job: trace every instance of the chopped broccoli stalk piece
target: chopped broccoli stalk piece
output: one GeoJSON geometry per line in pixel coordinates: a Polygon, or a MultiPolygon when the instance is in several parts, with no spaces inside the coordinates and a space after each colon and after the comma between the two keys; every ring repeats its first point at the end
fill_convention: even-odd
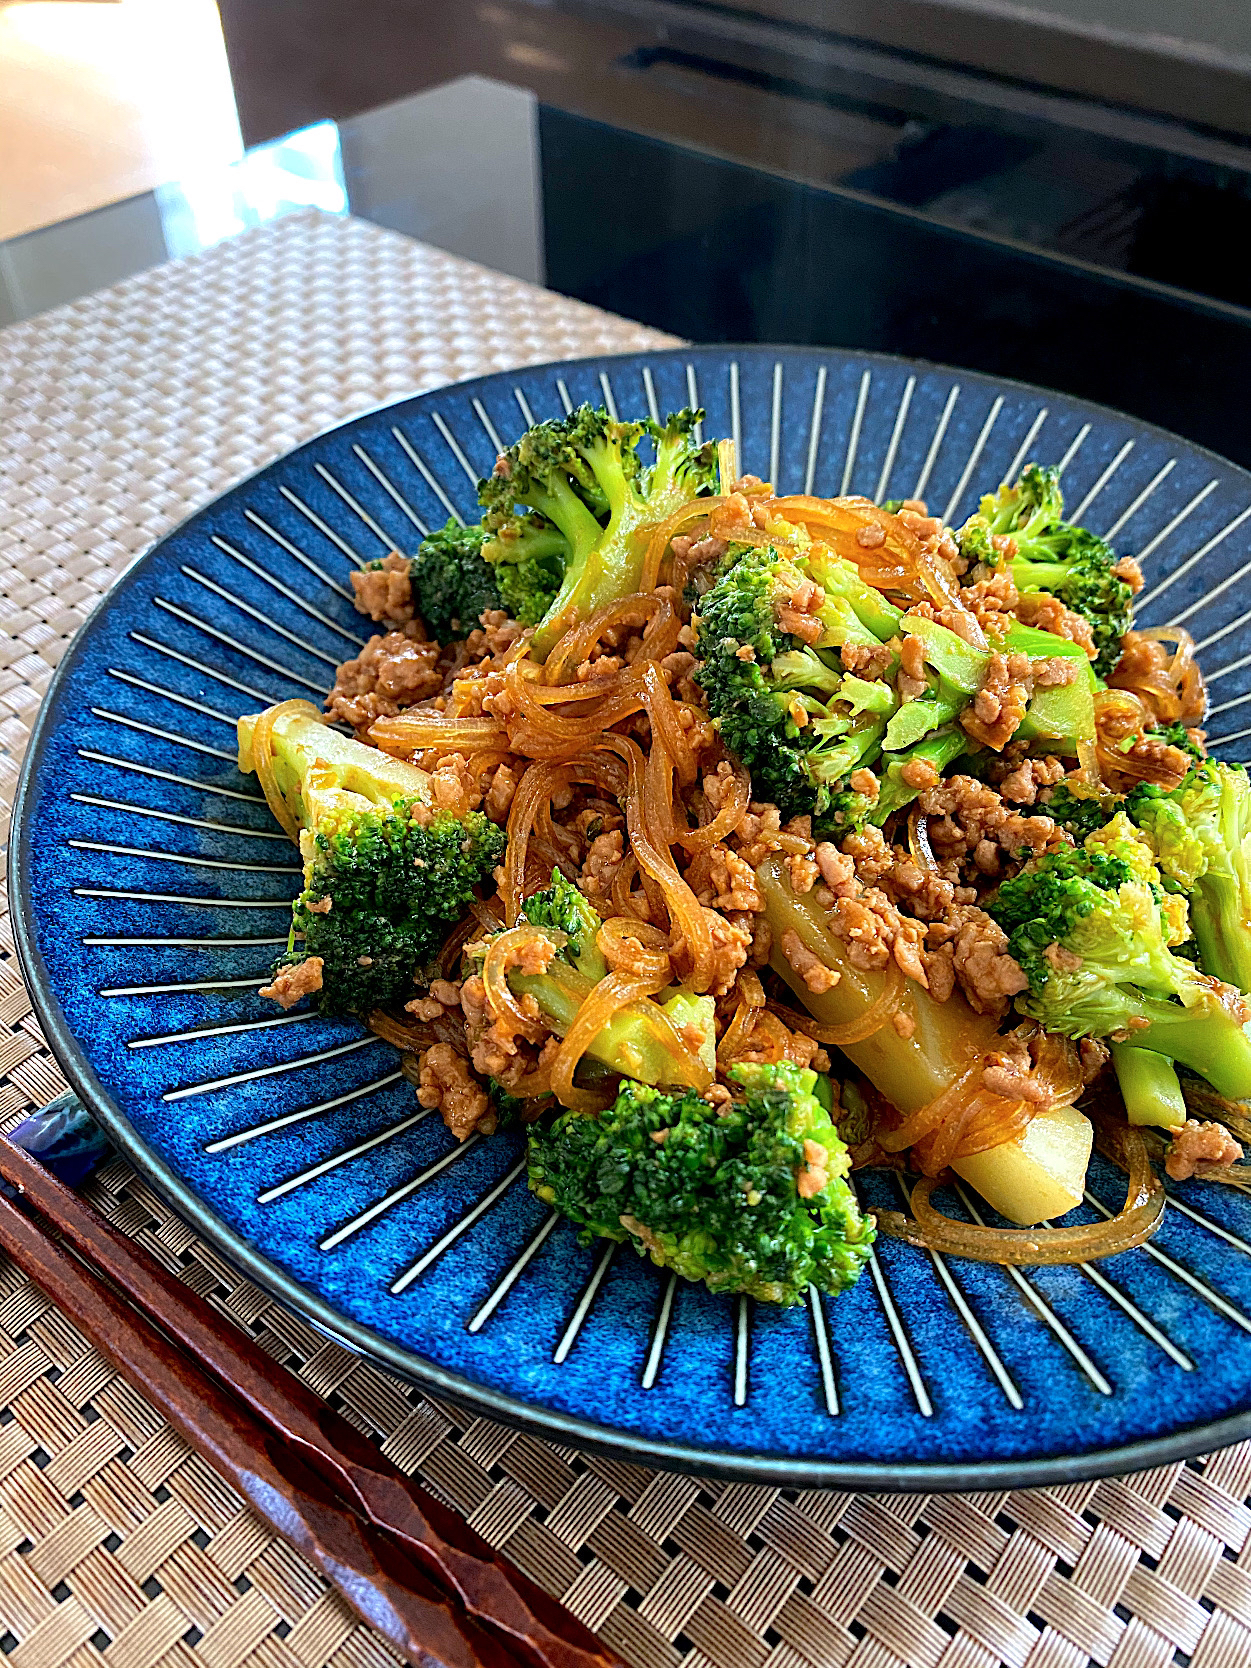
{"type": "Polygon", "coordinates": [[[716,491],[716,452],[712,442],[697,445],[693,436],[704,412],[684,409],[664,422],[619,422],[603,410],[584,405],[563,419],[534,425],[498,461],[492,476],[478,484],[487,539],[482,551],[487,561],[501,566],[501,588],[512,585],[537,627],[533,643],[534,655],[544,659],[563,632],[601,607],[638,590],[650,527],[666,519],[691,497],[716,491]],[[637,453],[644,436],[655,441],[655,462],[647,468],[637,453]],[[552,594],[537,612],[549,586],[552,594]]]}
{"type": "Polygon", "coordinates": [[[739,1065],[730,1072],[741,1093],[728,1106],[716,1110],[694,1092],[672,1095],[633,1081],[623,1083],[615,1105],[596,1118],[565,1113],[548,1129],[530,1133],[529,1178],[533,1190],[592,1236],[631,1242],[657,1264],[719,1292],[744,1292],[764,1301],[791,1305],[802,1300],[810,1284],[833,1295],[852,1285],[862,1270],[874,1237],[872,1219],[863,1217],[846,1179],[850,1160],[826,1107],[815,1095],[816,1074],[784,1065],[739,1065]]]}
{"type": "MultiPolygon", "coordinates": [[[[278,962],[280,967],[321,957],[323,968],[316,1003],[322,1012],[364,1015],[412,995],[415,976],[465,911],[477,886],[503,860],[505,831],[475,811],[462,818],[435,809],[428,774],[330,728],[310,706],[278,715],[272,729],[274,779],[289,816],[298,827],[305,886],[293,903],[293,948],[278,962]]],[[[240,770],[254,770],[253,737],[257,718],[239,719],[240,770]]]]}
{"type": "Polygon", "coordinates": [[[1125,1037],[1204,1076],[1221,1093],[1235,1099],[1251,1094],[1251,1039],[1246,1028],[1247,1004],[1237,990],[1201,973],[1171,949],[1188,935],[1184,910],[1162,890],[1150,850],[1122,811],[1080,846],[1049,852],[1001,885],[988,910],[1009,935],[1009,947],[1029,980],[1029,991],[1016,999],[1018,1008],[1051,1030],[1069,1036],[1125,1037]]]}
{"type": "Polygon", "coordinates": [[[1251,994],[1251,780],[1245,767],[1205,758],[1194,766],[1180,786],[1168,792],[1147,784],[1132,790],[1127,802],[1130,816],[1148,841],[1164,880],[1186,895],[1202,970],[1251,994]]]}
{"type": "Polygon", "coordinates": [[[1178,1128],[1186,1121],[1187,1112],[1176,1070],[1171,1060],[1152,1051],[1127,1044],[1113,1043],[1111,1047],[1112,1059],[1130,1125],[1178,1128]]]}
{"type": "Polygon", "coordinates": [[[869,809],[869,820],[880,828],[894,812],[914,800],[920,790],[903,779],[905,767],[915,759],[928,763],[941,775],[946,768],[973,748],[972,738],[957,725],[927,734],[924,739],[905,751],[885,756],[885,768],[881,774],[878,798],[869,809]]]}
{"type": "Polygon", "coordinates": [[[1006,560],[991,542],[996,535],[1010,537],[1017,548],[1005,562],[1020,592],[1046,592],[1090,623],[1096,651],[1094,669],[1102,676],[1111,671],[1119,657],[1122,638],[1131,625],[1132,589],[1115,571],[1116,555],[1103,538],[1064,520],[1058,468],[1030,464],[1019,481],[983,498],[978,512],[957,534],[963,556],[970,562],[1002,567],[1006,560]]]}

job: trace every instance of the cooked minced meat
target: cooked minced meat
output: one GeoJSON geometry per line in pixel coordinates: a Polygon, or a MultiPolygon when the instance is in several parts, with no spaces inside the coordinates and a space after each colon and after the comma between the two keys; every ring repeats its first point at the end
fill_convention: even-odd
{"type": "Polygon", "coordinates": [[[401,626],[413,620],[415,612],[408,559],[393,551],[375,568],[352,572],[349,576],[357,610],[375,622],[387,621],[401,626]]]}
{"type": "Polygon", "coordinates": [[[389,717],[441,692],[445,678],[440,666],[441,649],[438,644],[426,641],[424,629],[414,620],[401,629],[370,638],[358,657],[340,665],[333,690],[325,703],[330,719],[348,724],[356,731],[366,730],[378,717],[389,717]]]}

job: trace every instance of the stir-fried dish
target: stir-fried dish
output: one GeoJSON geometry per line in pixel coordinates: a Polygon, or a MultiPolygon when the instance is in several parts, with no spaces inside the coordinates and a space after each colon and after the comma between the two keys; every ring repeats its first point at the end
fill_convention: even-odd
{"type": "Polygon", "coordinates": [[[1203,683],[1186,633],[1132,628],[1138,565],[1066,518],[1057,470],[1031,465],[959,527],[945,527],[922,503],[785,495],[737,470],[732,443],[700,442],[701,411],[630,423],[588,406],[527,431],[480,485],[481,522],[448,527],[352,576],[357,606],[379,630],[340,671],[324,713],[295,700],[240,721],[240,758],[305,859],[289,945],[263,995],[359,1018],[402,1051],[405,1075],[458,1138],[524,1125],[532,1189],[589,1235],[618,1239],[692,1280],[782,1303],[854,1282],[877,1230],[931,1248],[997,1262],[1085,1261],[1141,1243],[1159,1223],[1165,1200],[1158,1172],[1242,1183],[1241,1142],[1251,1125],[1251,794],[1245,770],[1205,756],[1203,683]],[[1080,1204],[1093,1143],[1127,1174],[1125,1206],[1107,1219],[1052,1225],[1080,1204]],[[912,1178],[910,1212],[861,1212],[852,1172],[883,1165],[912,1178]],[[941,1211],[932,1194],[951,1181],[964,1202],[941,1211]]]}

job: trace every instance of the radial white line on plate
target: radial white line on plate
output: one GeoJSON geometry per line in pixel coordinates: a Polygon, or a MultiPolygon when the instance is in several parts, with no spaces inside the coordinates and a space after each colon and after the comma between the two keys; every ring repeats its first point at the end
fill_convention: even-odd
{"type": "Polygon", "coordinates": [[[557,1346],[553,1356],[554,1364],[563,1364],[578,1336],[602,1283],[618,1243],[609,1240],[602,1253],[589,1281],[557,1346]]]}
{"type": "Polygon", "coordinates": [[[175,703],[203,715],[232,729],[236,728],[237,720],[189,697],[153,684],[135,675],[114,667],[108,667],[108,674],[119,681],[175,703]]]}
{"type": "Polygon", "coordinates": [[[728,372],[729,395],[731,415],[731,437],[734,445],[736,464],[741,476],[745,468],[742,451],[741,420],[739,389],[739,366],[737,360],[731,360],[728,372]]]}
{"type": "MultiPolygon", "coordinates": [[[[284,842],[288,842],[288,836],[281,831],[252,829],[241,826],[223,824],[210,820],[86,794],[72,793],[68,797],[72,802],[98,808],[133,814],[152,819],[224,834],[284,842]]],[[[299,872],[285,870],[281,872],[299,872]]]]}
{"type": "MultiPolygon", "coordinates": [[[[930,1255],[936,1272],[951,1302],[1010,1405],[1019,1412],[1023,1409],[1024,1403],[1018,1387],[950,1272],[945,1258],[941,1253],[931,1250],[930,1255]]],[[[909,1199],[908,1189],[901,1175],[896,1171],[896,1181],[906,1207],[909,1199]]]]}
{"type": "Polygon", "coordinates": [[[215,979],[159,984],[112,987],[99,990],[96,994],[102,998],[109,998],[142,995],[160,995],[173,993],[211,991],[221,989],[256,989],[268,982],[268,974],[248,979],[215,979]]]}
{"type": "Polygon", "coordinates": [[[874,496],[875,502],[879,502],[885,497],[891,474],[893,470],[916,383],[916,375],[910,375],[906,381],[896,415],[895,421],[874,496]]]}
{"type": "Polygon", "coordinates": [[[417,1125],[430,1115],[431,1109],[423,1109],[388,1127],[348,1149],[325,1160],[258,1194],[257,1204],[266,1204],[375,1149],[417,1125]]]}
{"type": "Polygon", "coordinates": [[[398,1069],[380,1078],[376,1079],[328,1100],[290,1112],[209,1143],[203,1149],[208,1154],[216,1154],[265,1135],[304,1121],[373,1093],[401,1080],[404,1074],[398,1069]]]}
{"type": "Polygon", "coordinates": [[[749,1380],[750,1324],[747,1296],[741,1293],[738,1298],[735,1334],[734,1400],[736,1407],[744,1407],[748,1401],[749,1380]]]}
{"type": "Polygon", "coordinates": [[[491,1316],[550,1235],[561,1218],[554,1210],[547,1218],[537,1233],[523,1249],[519,1256],[507,1270],[484,1302],[467,1323],[467,1330],[471,1333],[477,1333],[491,1316]]]}
{"type": "MultiPolygon", "coordinates": [[[[696,373],[693,363],[688,362],[686,366],[686,374],[689,405],[691,409],[699,409],[699,400],[696,373]]],[[[701,421],[695,425],[695,440],[697,445],[702,444],[703,440],[703,426],[701,421]]]]}
{"type": "Polygon", "coordinates": [[[1085,1276],[1117,1306],[1123,1311],[1132,1322],[1176,1364],[1184,1370],[1194,1370],[1195,1364],[1191,1357],[1179,1348],[1147,1315],[1090,1263],[1083,1262],[1077,1265],[1085,1276]]]}
{"type": "Polygon", "coordinates": [[[317,684],[299,674],[283,664],[263,655],[205,622],[196,618],[159,595],[152,600],[156,606],[247,658],[323,697],[329,692],[326,686],[317,684]]]}
{"type": "Polygon", "coordinates": [[[653,1388],[661,1365],[672,1313],[678,1275],[671,1272],[665,1286],[660,1308],[650,1344],[641,1381],[641,1389],[648,1390],[653,1388]]]}
{"type": "Polygon", "coordinates": [[[961,390],[959,384],[954,384],[950,390],[939,419],[922,467],[911,495],[915,499],[923,498],[944,437],[961,390]]]}
{"type": "Polygon", "coordinates": [[[1242,669],[1251,663],[1251,654],[1246,654],[1220,668],[1215,671],[1209,672],[1205,670],[1204,679],[1209,688],[1215,682],[1222,678],[1242,669]]]}
{"type": "MultiPolygon", "coordinates": [[[[1209,721],[1215,716],[1243,705],[1251,698],[1251,690],[1236,697],[1209,707],[1204,720],[1209,721]]],[[[1209,685],[1212,681],[1209,677],[1208,681],[1209,685]]]]}
{"type": "MultiPolygon", "coordinates": [[[[1245,1332],[1251,1333],[1251,1319],[1220,1293],[1150,1241],[1146,1241],[1138,1248],[1171,1273],[1211,1307],[1245,1332]]],[[[1085,1196],[1087,1203],[1106,1219],[1111,1219],[1115,1213],[1087,1190],[1085,1196]]],[[[1174,1204],[1170,1196],[1169,1205],[1174,1204]]]]}
{"type": "MultiPolygon", "coordinates": [[[[1018,1268],[1004,1264],[1004,1270],[1044,1323],[1098,1392],[1106,1397],[1113,1394],[1112,1386],[1081,1345],[1046,1301],[1025,1278],[1018,1268]]],[[[966,1210],[975,1223],[984,1226],[985,1220],[963,1185],[957,1182],[956,1192],[966,1210]]]]}
{"type": "MultiPolygon", "coordinates": [[[[1171,627],[1179,625],[1244,579],[1251,571],[1250,560],[1225,579],[1202,595],[1180,613],[1172,617],[1166,624],[1171,627]]],[[[1246,614],[1236,621],[1210,636],[1202,645],[1195,645],[1197,650],[1245,624],[1246,614]]]]}
{"type": "Polygon", "coordinates": [[[378,1043],[381,1039],[375,1035],[369,1035],[318,1053],[275,1064],[190,1085],[163,1093],[161,1099],[166,1102],[173,1102],[281,1074],[327,1061],[378,1043]]]}
{"type": "Polygon", "coordinates": [[[395,485],[362,445],[354,443],[352,449],[355,454],[423,537],[427,536],[428,528],[395,485]]]}
{"type": "MultiPolygon", "coordinates": [[[[1140,564],[1148,559],[1155,551],[1219,485],[1219,480],[1214,478],[1210,481],[1139,551],[1137,559],[1140,564]]],[[[1178,576],[1200,558],[1201,552],[1196,554],[1147,594],[1141,602],[1135,604],[1136,609],[1140,609],[1169,587],[1178,576]]],[[[1223,533],[1217,536],[1216,543],[1223,537],[1223,533]]],[[[1203,551],[1211,547],[1210,541],[1203,551]]]]}
{"type": "Polygon", "coordinates": [[[309,556],[251,508],[245,508],[244,515],[250,522],[291,555],[331,589],[351,603],[353,594],[333,579],[309,556]]]}
{"type": "MultiPolygon", "coordinates": [[[[392,433],[408,457],[454,521],[460,526],[465,526],[464,521],[439,481],[399,427],[393,426],[392,433]]],[[[519,389],[517,397],[521,398],[519,389]]]]}
{"type": "Polygon", "coordinates": [[[618,414],[614,395],[608,375],[602,370],[599,374],[599,379],[604,398],[605,406],[612,421],[618,421],[618,414]]]}
{"type": "Polygon", "coordinates": [[[104,764],[162,781],[196,790],[204,794],[218,794],[244,803],[265,804],[263,796],[244,793],[236,790],[217,786],[157,769],[151,766],[101,753],[88,749],[78,748],[78,756],[91,762],[104,764]]]}
{"type": "Polygon", "coordinates": [[[377,522],[355,497],[324,464],[317,462],[314,466],[314,470],[358,517],[371,533],[375,536],[388,552],[396,548],[396,542],[377,522]]]}
{"type": "Polygon", "coordinates": [[[535,419],[525,395],[519,386],[515,386],[513,391],[527,429],[535,426],[535,419]]]}
{"type": "Polygon", "coordinates": [[[810,496],[813,492],[816,472],[820,431],[824,402],[827,377],[827,366],[823,364],[818,368],[813,400],[804,487],[804,493],[810,496]]]}
{"type": "Polygon", "coordinates": [[[783,382],[783,364],[779,361],[774,364],[771,411],[769,480],[777,490],[779,472],[783,382]]]}
{"type": "Polygon", "coordinates": [[[949,523],[962,498],[981,456],[1004,402],[1003,396],[997,396],[979,434],[955,489],[944,510],[941,519],[945,523],[949,523]]]}
{"type": "Polygon", "coordinates": [[[650,417],[654,423],[659,424],[660,418],[657,397],[650,366],[644,365],[642,369],[642,379],[650,417]]]}
{"type": "Polygon", "coordinates": [[[1123,512],[1106,530],[1102,535],[1110,543],[1154,493],[1158,487],[1168,476],[1176,466],[1177,458],[1170,458],[1123,512]]]}
{"type": "Polygon", "coordinates": [[[1069,514],[1067,519],[1073,523],[1080,523],[1081,518],[1135,447],[1133,439],[1125,442],[1110,464],[1104,470],[1083,499],[1069,514]]]}
{"type": "Polygon", "coordinates": [[[808,1302],[827,1413],[832,1417],[840,1416],[840,1407],[829,1336],[828,1320],[820,1294],[815,1285],[810,1284],[808,1288],[808,1302]]]}
{"type": "Polygon", "coordinates": [[[335,530],[314,510],[301,499],[290,489],[284,485],[279,488],[280,493],[296,508],[345,555],[359,568],[365,567],[365,559],[335,530]]]}
{"type": "Polygon", "coordinates": [[[1057,467],[1058,474],[1062,477],[1064,472],[1069,466],[1091,431],[1090,423],[1084,423],[1063,455],[1057,467]]]}
{"type": "Polygon", "coordinates": [[[275,704],[280,698],[271,693],[258,691],[195,659],[186,655],[159,641],[133,630],[128,636],[135,642],[206,676],[210,677],[226,686],[261,702],[265,705],[275,704]]]}
{"type": "Polygon", "coordinates": [[[556,384],[564,409],[566,415],[571,415],[573,408],[573,404],[566,385],[563,379],[558,378],[556,384]]]}
{"type": "Polygon", "coordinates": [[[1004,475],[1004,481],[1011,483],[1017,479],[1029,451],[1048,416],[1050,410],[1044,406],[1037,414],[1015,455],[1004,475]]]}
{"type": "Polygon", "coordinates": [[[425,1271],[446,1250],[489,1210],[521,1175],[528,1162],[523,1158],[458,1222],[451,1228],[395,1281],[389,1289],[392,1295],[399,1295],[425,1271]]]}
{"type": "Polygon", "coordinates": [[[155,861],[238,872],[252,872],[274,874],[299,875],[303,870],[297,865],[275,865],[246,862],[137,848],[118,844],[70,838],[66,841],[67,847],[106,854],[147,859],[155,861]]]}
{"type": "Polygon", "coordinates": [[[123,889],[75,887],[70,890],[72,896],[108,900],[181,905],[188,907],[268,910],[277,909],[289,911],[291,907],[291,898],[271,900],[238,898],[226,898],[139,892],[123,889]]]}
{"type": "Polygon", "coordinates": [[[180,937],[135,935],[121,937],[85,936],[79,940],[84,946],[104,948],[144,947],[167,948],[206,948],[210,949],[285,946],[289,943],[289,934],[273,937],[180,937]]]}
{"type": "Polygon", "coordinates": [[[1251,1244],[1247,1241],[1170,1194],[1169,1199],[1169,1206],[1244,1254],[1251,1255],[1251,1244]]]}
{"type": "Polygon", "coordinates": [[[901,1318],[876,1254],[870,1251],[869,1261],[873,1280],[890,1330],[920,1413],[927,1418],[933,1416],[933,1405],[920,1371],[919,1364],[903,1326],[901,1318]]]}
{"type": "Polygon", "coordinates": [[[281,1027],[300,1022],[306,1022],[317,1016],[311,1012],[302,1012],[297,1014],[285,1014],[259,1020],[243,1021],[167,1034],[128,1040],[126,1046],[134,1051],[175,1043],[193,1042],[199,1039],[281,1027]]]}
{"type": "Polygon", "coordinates": [[[863,418],[867,403],[871,382],[871,371],[865,370],[862,374],[855,408],[849,434],[847,450],[839,492],[839,496],[847,496],[854,468],[863,418]]]}
{"type": "Polygon", "coordinates": [[[89,709],[93,716],[171,743],[224,761],[232,765],[237,765],[237,755],[160,729],[105,709],[93,707],[89,709]]]}
{"type": "Polygon", "coordinates": [[[318,1250],[330,1251],[378,1219],[396,1205],[411,1196],[429,1181],[478,1145],[482,1138],[474,1133],[401,1186],[392,1190],[381,1199],[318,1243],[318,1250]]]}
{"type": "Polygon", "coordinates": [[[211,542],[214,546],[253,574],[304,613],[324,626],[358,647],[365,647],[365,640],[355,633],[348,630],[308,602],[296,592],[280,582],[231,544],[217,535],[212,535],[211,542]]]}
{"type": "Polygon", "coordinates": [[[507,448],[497,432],[490,417],[480,399],[474,396],[472,403],[476,414],[497,454],[504,452],[507,448]]]}
{"type": "Polygon", "coordinates": [[[231,595],[227,590],[189,566],[184,564],[179,568],[182,573],[220,598],[224,602],[299,648],[337,670],[339,663],[336,659],[311,645],[307,641],[239,598],[231,595]]]}

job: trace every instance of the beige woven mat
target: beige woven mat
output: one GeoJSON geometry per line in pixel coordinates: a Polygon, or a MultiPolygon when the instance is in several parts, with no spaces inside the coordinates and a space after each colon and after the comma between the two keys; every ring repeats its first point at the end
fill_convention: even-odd
{"type": "MultiPolygon", "coordinates": [[[[90,1184],[99,1206],[299,1373],[641,1668],[993,1668],[1078,1668],[1089,1661],[1128,1668],[1192,1661],[1196,1668],[1247,1668],[1251,1661],[1251,1445],[1130,1478],[1019,1494],[902,1498],[803,1493],[670,1477],[516,1434],[431,1400],[331,1344],[242,1281],[119,1161],[90,1184]]],[[[560,357],[663,345],[667,338],[359,223],[302,214],[0,334],[0,788],[8,805],[30,723],[61,651],[98,596],[139,551],[194,507],[310,434],[373,403],[472,374],[560,357]]],[[[0,1648],[14,1668],[153,1668],[388,1668],[394,1657],[291,1551],[271,1536],[28,1282],[0,1259],[0,1648]]],[[[65,1086],[31,1018],[4,917],[0,932],[0,1128],[65,1086]]]]}

